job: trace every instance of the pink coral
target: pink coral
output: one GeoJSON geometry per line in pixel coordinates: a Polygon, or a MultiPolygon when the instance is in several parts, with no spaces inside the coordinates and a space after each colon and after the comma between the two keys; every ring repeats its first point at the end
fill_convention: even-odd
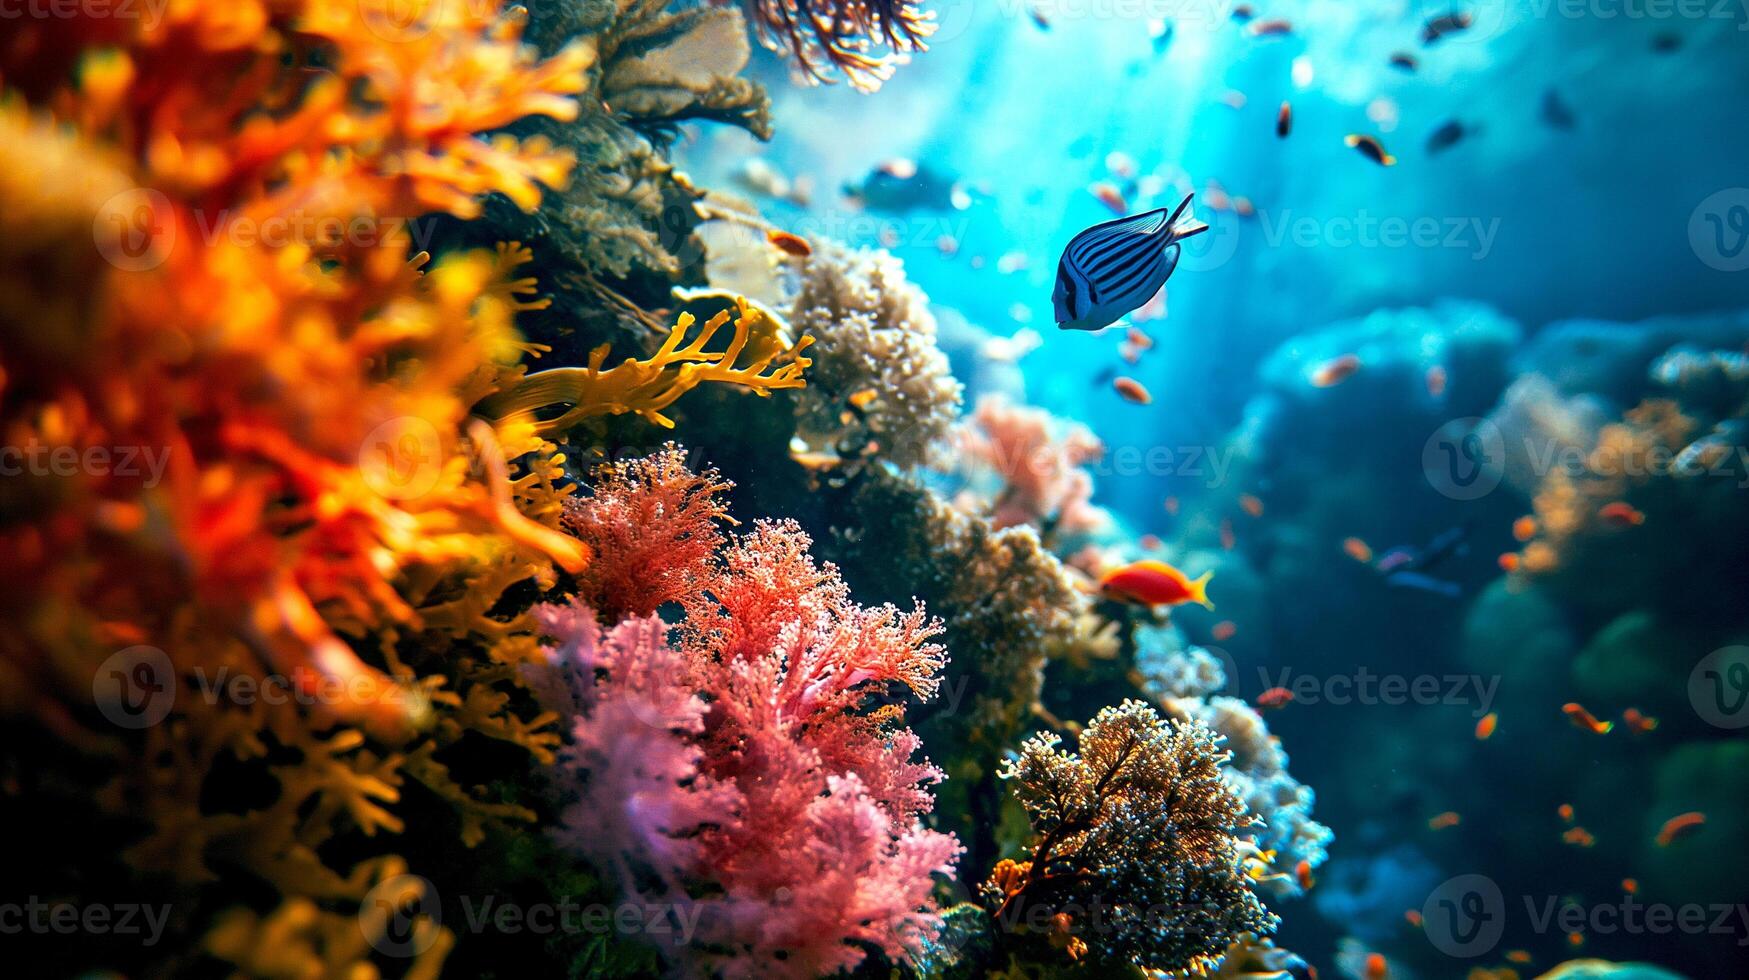
{"type": "Polygon", "coordinates": [[[649,616],[666,602],[678,602],[702,586],[712,556],[724,542],[717,523],[730,520],[719,496],[733,485],[712,468],[696,474],[687,467],[685,453],[671,442],[652,456],[607,464],[596,470],[590,494],[566,499],[563,527],[592,547],[596,559],[578,578],[578,596],[609,623],[628,616],[649,616]]]}
{"type": "Polygon", "coordinates": [[[1093,531],[1110,521],[1106,511],[1090,503],[1093,489],[1091,475],[1081,468],[1103,456],[1103,445],[1084,425],[1064,423],[1044,410],[1017,405],[997,396],[981,398],[969,421],[959,429],[960,450],[974,467],[991,471],[1001,485],[990,506],[992,521],[999,528],[1021,524],[1052,525],[1067,533],[1093,531]]]}
{"type": "MultiPolygon", "coordinates": [[[[560,770],[570,793],[561,840],[645,900],[683,904],[698,912],[698,936],[682,957],[685,968],[723,976],[811,977],[856,967],[871,944],[896,961],[914,958],[941,924],[930,897],[936,873],[951,874],[961,849],[955,838],[923,827],[941,771],[913,757],[920,745],[896,699],[906,689],[925,699],[934,694],[946,652],[932,640],[941,628],[922,611],[856,605],[834,567],[813,562],[809,537],[791,522],[762,522],[687,575],[691,588],[672,593],[648,582],[627,583],[635,595],[670,594],[687,612],[672,647],[658,617],[628,619],[602,636],[587,605],[539,607],[543,628],[559,643],[548,652],[554,668],[533,679],[547,707],[573,719],[560,770]]],[[[662,480],[622,480],[613,489],[621,515],[636,515],[682,480],[683,467],[662,480]]],[[[603,565],[623,561],[602,543],[637,541],[636,535],[598,534],[593,541],[603,565]]],[[[659,578],[673,570],[655,562],[643,566],[659,578]]]]}

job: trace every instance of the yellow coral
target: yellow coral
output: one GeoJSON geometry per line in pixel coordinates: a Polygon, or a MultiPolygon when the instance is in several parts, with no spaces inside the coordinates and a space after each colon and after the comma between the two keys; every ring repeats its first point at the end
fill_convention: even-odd
{"type": "Polygon", "coordinates": [[[706,346],[732,316],[726,309],[712,317],[689,343],[685,340],[696,319],[682,312],[661,347],[647,359],[629,358],[617,367],[602,370],[611,347],[605,344],[592,350],[587,367],[555,368],[530,375],[515,387],[482,403],[481,410],[503,419],[526,420],[539,410],[561,404],[573,406],[557,418],[532,423],[536,434],[560,433],[587,417],[633,413],[667,429],[675,424],[662,412],[683,395],[704,382],[739,385],[762,397],[775,390],[806,387],[803,372],[812,362],[800,353],[813,341],[811,336],[790,343],[785,327],[774,316],[737,297],[733,338],[722,351],[709,351],[706,346]]]}

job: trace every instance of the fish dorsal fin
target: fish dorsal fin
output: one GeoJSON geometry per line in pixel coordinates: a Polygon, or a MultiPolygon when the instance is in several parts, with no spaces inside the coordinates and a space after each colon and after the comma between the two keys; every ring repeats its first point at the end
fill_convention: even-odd
{"type": "Polygon", "coordinates": [[[1103,251],[1125,240],[1153,236],[1170,227],[1167,209],[1161,208],[1097,224],[1079,233],[1071,242],[1066,253],[1076,265],[1084,267],[1088,256],[1096,252],[1103,251]]]}

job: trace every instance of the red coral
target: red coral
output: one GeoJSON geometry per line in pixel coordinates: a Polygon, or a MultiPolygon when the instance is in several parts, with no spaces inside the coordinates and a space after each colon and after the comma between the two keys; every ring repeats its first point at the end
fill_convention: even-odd
{"type": "MultiPolygon", "coordinates": [[[[543,627],[563,642],[551,654],[567,681],[536,679],[546,705],[575,718],[562,768],[573,791],[563,839],[578,853],[617,875],[626,891],[651,899],[650,882],[661,882],[662,901],[682,902],[700,914],[690,964],[724,976],[811,977],[857,966],[870,944],[897,961],[914,957],[941,923],[930,899],[934,873],[950,874],[961,850],[954,837],[922,827],[940,771],[913,757],[921,740],[902,724],[899,684],[924,698],[935,692],[946,652],[932,640],[941,627],[921,610],[857,606],[835,568],[812,561],[809,538],[795,524],[763,522],[702,567],[678,595],[687,614],[677,650],[667,647],[659,618],[630,619],[599,640],[593,617],[585,607],[541,607],[543,627]]],[[[628,481],[617,513],[634,520],[665,481],[628,481]]],[[[634,595],[660,593],[627,565],[634,595]]],[[[680,467],[677,455],[660,466],[680,467]]]]}
{"type": "Polygon", "coordinates": [[[578,578],[579,597],[609,623],[631,616],[649,616],[665,603],[680,601],[700,588],[708,574],[709,562],[725,540],[716,523],[730,520],[719,495],[733,485],[712,468],[697,475],[688,468],[683,450],[671,443],[651,456],[603,465],[595,473],[591,495],[567,499],[563,521],[565,528],[594,548],[595,560],[578,578]]]}

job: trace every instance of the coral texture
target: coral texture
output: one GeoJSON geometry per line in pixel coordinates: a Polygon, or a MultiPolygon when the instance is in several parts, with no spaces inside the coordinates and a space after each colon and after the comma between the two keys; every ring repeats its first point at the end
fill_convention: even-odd
{"type": "Polygon", "coordinates": [[[921,12],[918,0],[741,0],[764,42],[775,51],[788,50],[798,65],[813,81],[830,81],[832,68],[839,70],[860,91],[874,91],[891,76],[894,69],[909,53],[924,50],[924,41],[934,30],[932,15],[921,12]]]}
{"type": "Polygon", "coordinates": [[[1223,783],[1217,736],[1203,725],[1163,720],[1147,705],[1134,700],[1102,710],[1079,736],[1077,753],[1064,752],[1056,735],[1033,736],[1003,772],[1030,818],[1034,839],[1026,862],[1003,861],[982,889],[999,922],[1039,905],[1061,916],[1067,908],[1100,913],[1097,929],[1072,921],[1063,925],[1082,945],[1069,944],[1070,954],[1168,972],[1205,969],[1243,936],[1270,934],[1277,920],[1259,902],[1241,868],[1237,831],[1247,822],[1244,803],[1223,783]]]}
{"type": "Polygon", "coordinates": [[[791,523],[761,523],[706,562],[696,560],[698,545],[719,540],[710,526],[722,514],[712,498],[724,487],[711,477],[687,481],[677,448],[652,461],[607,469],[583,507],[598,510],[577,523],[604,563],[635,577],[636,538],[608,528],[612,521],[657,512],[679,497],[688,500],[678,520],[695,549],[679,562],[642,565],[653,578],[627,592],[682,604],[686,614],[672,648],[659,618],[629,618],[599,640],[593,614],[586,606],[540,607],[564,682],[541,681],[547,706],[573,720],[561,771],[571,799],[561,834],[576,853],[611,871],[629,895],[698,909],[701,940],[674,956],[686,969],[732,976],[814,976],[857,965],[865,942],[898,960],[915,957],[939,926],[930,900],[934,873],[950,873],[960,848],[952,837],[921,827],[939,771],[912,758],[921,741],[903,725],[899,693],[933,696],[946,652],[931,640],[941,629],[921,611],[857,605],[834,568],[813,562],[807,536],[791,523]]]}
{"type": "Polygon", "coordinates": [[[902,266],[884,251],[852,250],[827,242],[818,242],[810,257],[795,260],[799,269],[787,317],[795,331],[815,340],[811,386],[796,402],[798,437],[811,448],[851,461],[874,455],[903,468],[941,460],[960,407],[960,388],[936,342],[936,323],[921,292],[907,280],[902,266]]]}

